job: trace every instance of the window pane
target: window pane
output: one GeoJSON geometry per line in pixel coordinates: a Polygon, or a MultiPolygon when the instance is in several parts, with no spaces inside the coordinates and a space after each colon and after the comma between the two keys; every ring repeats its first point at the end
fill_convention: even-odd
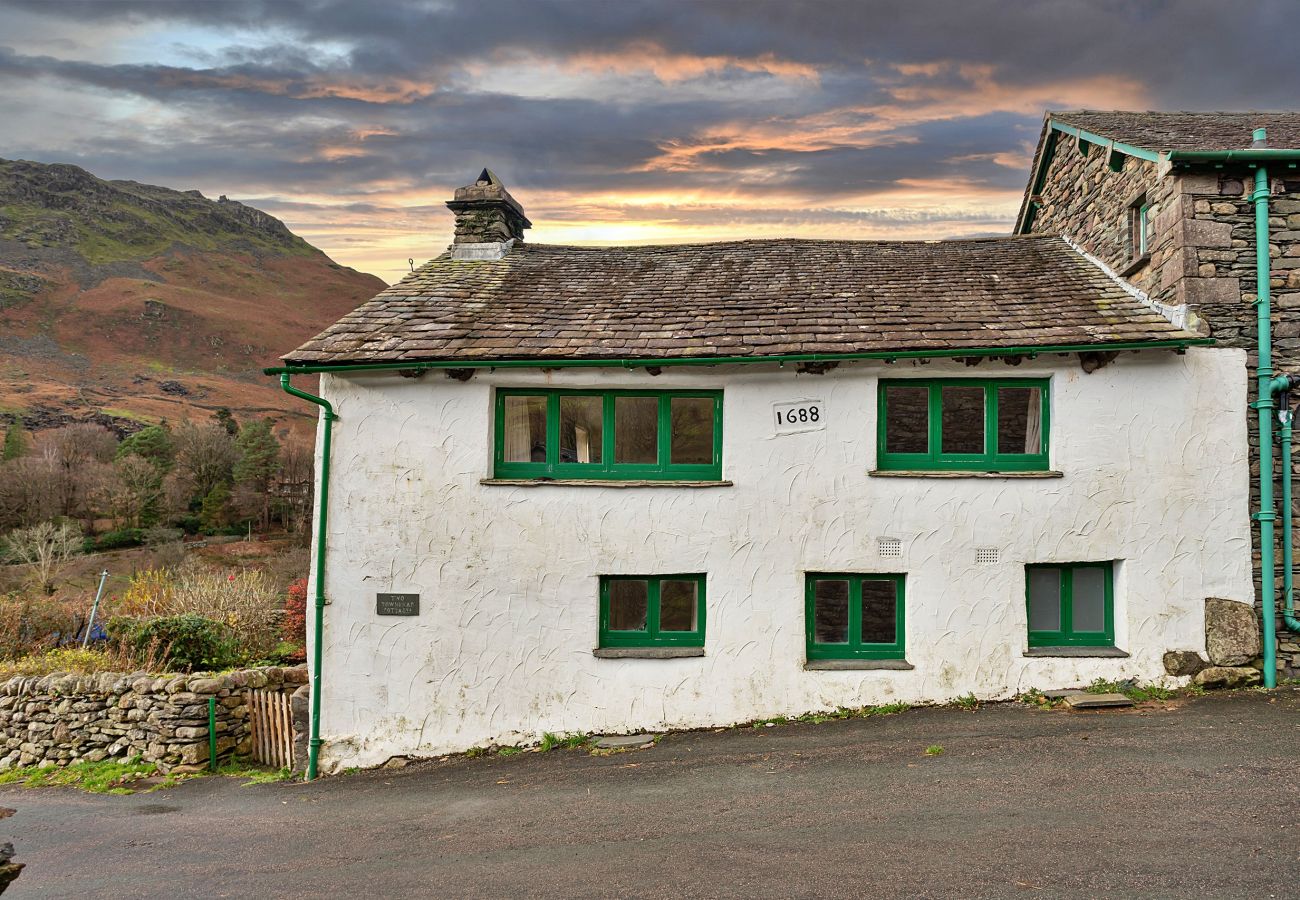
{"type": "Polygon", "coordinates": [[[648,581],[619,579],[609,582],[609,630],[614,631],[646,631],[648,600],[648,581]]]}
{"type": "Polygon", "coordinates": [[[928,453],[928,387],[886,387],[886,430],[885,448],[887,453],[928,453]]]}
{"type": "Polygon", "coordinates": [[[658,397],[631,397],[621,396],[615,398],[615,463],[630,463],[657,464],[658,420],[658,397]]]}
{"type": "Polygon", "coordinates": [[[941,452],[947,454],[984,454],[984,389],[980,387],[945,386],[941,390],[941,452]]]}
{"type": "Polygon", "coordinates": [[[670,403],[671,433],[670,438],[670,463],[675,464],[711,464],[713,460],[714,430],[714,401],[710,398],[671,398],[670,403]]]}
{"type": "Polygon", "coordinates": [[[1075,568],[1072,573],[1072,631],[1077,632],[1092,632],[1099,633],[1105,631],[1105,619],[1104,570],[1097,567],[1075,568]]]}
{"type": "Polygon", "coordinates": [[[814,642],[819,643],[848,643],[849,583],[845,580],[817,580],[814,585],[814,642]]]}
{"type": "Polygon", "coordinates": [[[1033,568],[1027,570],[1029,605],[1029,631],[1061,631],[1060,587],[1061,573],[1059,569],[1051,568],[1033,568]]]}
{"type": "Polygon", "coordinates": [[[559,400],[560,408],[560,462],[573,463],[600,463],[602,447],[602,418],[603,398],[595,396],[561,396],[559,400]]]}
{"type": "Polygon", "coordinates": [[[689,632],[697,630],[697,583],[693,581],[667,580],[660,583],[660,631],[685,631],[689,632]]]}
{"type": "Polygon", "coordinates": [[[1041,390],[1037,388],[998,388],[998,419],[997,452],[1001,454],[1038,454],[1041,448],[1041,390]]]}
{"type": "Polygon", "coordinates": [[[504,398],[503,462],[546,462],[546,396],[516,396],[512,395],[504,398]]]}
{"type": "Polygon", "coordinates": [[[864,580],[862,584],[861,643],[892,644],[896,641],[896,583],[889,580],[864,580]]]}

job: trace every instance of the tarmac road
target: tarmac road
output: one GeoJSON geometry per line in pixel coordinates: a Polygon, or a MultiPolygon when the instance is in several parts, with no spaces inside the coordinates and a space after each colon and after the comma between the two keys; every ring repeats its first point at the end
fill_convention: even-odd
{"type": "Polygon", "coordinates": [[[1270,693],[1247,691],[1125,711],[1051,712],[1006,703],[977,710],[919,709],[881,718],[669,735],[654,748],[598,757],[576,750],[438,761],[299,784],[244,786],[232,779],[201,778],[167,791],[116,798],[62,789],[3,789],[0,804],[18,809],[0,828],[26,866],[9,897],[615,897],[1300,897],[1300,690],[1286,688],[1270,693]]]}

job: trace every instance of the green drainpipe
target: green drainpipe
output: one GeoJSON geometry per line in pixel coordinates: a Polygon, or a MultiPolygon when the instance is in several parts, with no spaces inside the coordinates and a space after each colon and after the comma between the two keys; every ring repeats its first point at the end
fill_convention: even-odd
{"type": "MultiPolygon", "coordinates": [[[[1252,200],[1254,204],[1257,288],[1257,399],[1255,404],[1258,414],[1260,457],[1259,484],[1261,509],[1254,515],[1260,527],[1261,569],[1261,610],[1263,642],[1263,678],[1266,689],[1276,687],[1276,610],[1274,522],[1276,513],[1273,492],[1273,428],[1274,390],[1271,354],[1271,321],[1269,233],[1269,181],[1266,167],[1261,163],[1256,167],[1252,200]]],[[[1266,139],[1266,129],[1259,128],[1254,131],[1255,147],[1262,147],[1266,139]]]]}
{"type": "Polygon", "coordinates": [[[281,387],[287,393],[322,407],[323,431],[319,485],[319,500],[316,518],[317,528],[315,566],[315,613],[313,629],[313,661],[311,671],[311,694],[310,737],[306,781],[314,780],[318,774],[319,749],[322,742],[320,735],[321,682],[323,630],[325,566],[332,423],[338,418],[328,401],[293,387],[290,382],[291,375],[285,372],[281,377],[281,387]]]}

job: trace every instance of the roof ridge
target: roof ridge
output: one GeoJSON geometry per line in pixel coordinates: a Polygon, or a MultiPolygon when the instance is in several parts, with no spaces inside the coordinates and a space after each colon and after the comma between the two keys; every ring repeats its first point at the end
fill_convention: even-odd
{"type": "Polygon", "coordinates": [[[978,243],[998,243],[1031,242],[1035,240],[1050,240],[1061,236],[1042,233],[1012,234],[930,239],[859,239],[815,238],[791,237],[769,238],[739,238],[697,242],[638,244],[601,244],[589,245],[549,243],[528,241],[517,244],[515,250],[524,250],[540,248],[592,251],[609,250],[690,248],[769,244],[870,245],[874,246],[897,245],[927,246],[978,243]]]}
{"type": "Polygon", "coordinates": [[[1088,252],[1067,235],[1061,235],[1061,239],[1081,257],[1086,261],[1102,271],[1113,284],[1143,305],[1160,315],[1176,327],[1188,332],[1197,333],[1202,320],[1188,305],[1165,304],[1150,297],[1147,293],[1123,278],[1102,260],[1088,252]]]}

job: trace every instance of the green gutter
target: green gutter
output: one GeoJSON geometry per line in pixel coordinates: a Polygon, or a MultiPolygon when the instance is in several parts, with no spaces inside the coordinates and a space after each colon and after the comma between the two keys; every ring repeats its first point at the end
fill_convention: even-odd
{"type": "Polygon", "coordinates": [[[708,366],[742,364],[778,364],[808,362],[816,363],[873,360],[927,359],[1023,356],[1033,357],[1044,354],[1130,350],[1170,349],[1180,351],[1196,346],[1209,346],[1215,344],[1214,338],[1180,338],[1142,342],[1123,342],[1059,345],[904,351],[881,351],[850,353],[816,353],[752,356],[580,359],[569,358],[400,360],[370,363],[308,364],[265,368],[263,373],[271,375],[438,369],[528,368],[546,369],[563,368],[654,368],[678,366],[708,366]]]}
{"type": "Polygon", "coordinates": [[[1154,151],[1110,139],[1071,125],[1053,119],[1048,122],[1053,130],[1074,136],[1091,144],[1107,148],[1124,155],[1155,162],[1160,161],[1160,154],[1154,151]]]}
{"type": "Polygon", "coordinates": [[[290,383],[290,374],[285,372],[281,374],[281,387],[287,393],[320,406],[323,419],[323,430],[318,508],[316,518],[317,529],[315,561],[315,613],[313,629],[313,661],[311,669],[311,701],[309,750],[306,780],[314,780],[318,774],[319,749],[322,742],[320,735],[321,683],[326,548],[332,423],[337,417],[328,401],[293,387],[290,383]]]}
{"type": "MultiPolygon", "coordinates": [[[[1233,162],[1258,163],[1273,161],[1300,161],[1300,149],[1260,148],[1213,151],[1168,151],[1167,156],[1171,163],[1233,162]]],[[[1255,129],[1256,134],[1263,129],[1255,129]]]]}

